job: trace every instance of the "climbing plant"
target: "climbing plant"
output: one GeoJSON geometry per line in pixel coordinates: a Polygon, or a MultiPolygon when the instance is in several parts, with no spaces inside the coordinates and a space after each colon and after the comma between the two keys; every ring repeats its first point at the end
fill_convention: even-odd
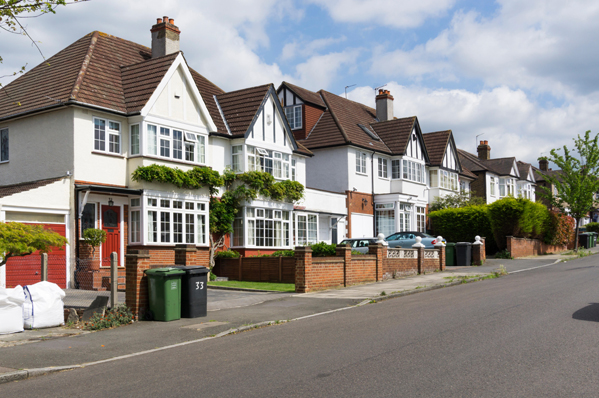
{"type": "Polygon", "coordinates": [[[224,246],[225,235],[233,232],[233,222],[242,202],[254,200],[259,196],[276,201],[286,201],[296,202],[302,199],[304,195],[304,186],[296,181],[285,180],[277,182],[271,174],[259,171],[251,171],[238,174],[227,168],[222,174],[207,167],[195,167],[187,171],[162,165],[139,166],[132,174],[132,179],[138,182],[142,181],[172,184],[180,188],[193,189],[208,188],[210,193],[209,217],[210,221],[210,267],[214,267],[214,254],[217,249],[224,246]]]}

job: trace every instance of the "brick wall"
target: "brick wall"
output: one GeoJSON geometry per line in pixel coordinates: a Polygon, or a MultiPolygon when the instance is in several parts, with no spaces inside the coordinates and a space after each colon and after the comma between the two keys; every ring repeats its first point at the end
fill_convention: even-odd
{"type": "Polygon", "coordinates": [[[292,130],[294,136],[296,140],[305,140],[314,126],[318,121],[324,111],[320,108],[313,106],[309,104],[303,104],[302,109],[302,129],[292,130]]]}
{"type": "Polygon", "coordinates": [[[471,191],[473,191],[474,195],[479,197],[486,198],[486,173],[482,172],[478,172],[474,174],[478,175],[477,176],[477,179],[473,181],[470,185],[471,191]]]}
{"type": "Polygon", "coordinates": [[[215,275],[222,277],[226,277],[232,280],[250,281],[259,282],[272,282],[295,283],[295,257],[242,257],[237,258],[217,258],[215,266],[213,270],[215,275]]]}
{"type": "Polygon", "coordinates": [[[506,236],[507,249],[512,257],[515,258],[552,253],[562,252],[568,250],[568,247],[564,245],[549,245],[539,240],[535,239],[516,238],[511,236],[506,236]]]}

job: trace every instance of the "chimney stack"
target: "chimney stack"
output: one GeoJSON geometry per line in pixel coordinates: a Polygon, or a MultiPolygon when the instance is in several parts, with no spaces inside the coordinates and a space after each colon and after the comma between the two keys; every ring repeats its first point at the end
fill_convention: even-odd
{"type": "Polygon", "coordinates": [[[547,159],[543,158],[539,160],[539,169],[542,171],[548,171],[548,163],[549,163],[547,159]]]}
{"type": "Polygon", "coordinates": [[[169,19],[167,15],[162,18],[158,18],[156,24],[152,26],[151,30],[152,40],[152,58],[160,57],[180,51],[179,41],[180,31],[177,26],[174,25],[174,19],[169,19]]]}
{"type": "Polygon", "coordinates": [[[478,157],[479,159],[484,160],[489,160],[490,158],[490,154],[491,148],[488,144],[488,141],[484,140],[486,141],[480,141],[480,145],[477,147],[478,157]]]}
{"type": "Polygon", "coordinates": [[[393,97],[388,90],[379,89],[379,93],[376,97],[376,113],[377,119],[381,122],[393,119],[393,97]]]}

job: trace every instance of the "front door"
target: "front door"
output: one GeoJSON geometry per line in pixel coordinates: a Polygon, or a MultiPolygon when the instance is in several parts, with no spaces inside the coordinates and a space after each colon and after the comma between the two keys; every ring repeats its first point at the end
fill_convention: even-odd
{"type": "Polygon", "coordinates": [[[107,236],[106,242],[103,244],[102,253],[102,266],[110,267],[110,254],[115,251],[118,255],[118,260],[120,263],[120,207],[116,206],[108,206],[102,205],[102,229],[106,232],[107,236]]]}

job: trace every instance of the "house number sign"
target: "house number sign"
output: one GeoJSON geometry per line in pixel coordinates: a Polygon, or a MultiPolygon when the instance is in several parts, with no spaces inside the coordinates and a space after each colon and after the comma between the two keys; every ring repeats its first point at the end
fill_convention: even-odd
{"type": "Polygon", "coordinates": [[[195,282],[196,284],[196,290],[202,290],[204,285],[204,282],[195,282]]]}

